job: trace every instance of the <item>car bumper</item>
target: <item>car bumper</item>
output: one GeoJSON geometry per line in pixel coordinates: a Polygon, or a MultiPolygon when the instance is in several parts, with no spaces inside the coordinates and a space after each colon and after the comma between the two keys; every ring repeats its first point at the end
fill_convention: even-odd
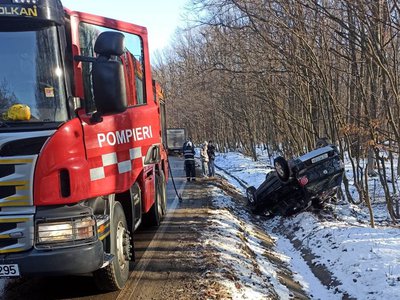
{"type": "Polygon", "coordinates": [[[43,250],[33,249],[25,252],[0,255],[0,264],[16,264],[18,265],[21,276],[30,275],[60,275],[81,274],[93,272],[101,267],[103,263],[103,245],[101,241],[97,241],[90,244],[73,247],[59,249],[43,250]]]}

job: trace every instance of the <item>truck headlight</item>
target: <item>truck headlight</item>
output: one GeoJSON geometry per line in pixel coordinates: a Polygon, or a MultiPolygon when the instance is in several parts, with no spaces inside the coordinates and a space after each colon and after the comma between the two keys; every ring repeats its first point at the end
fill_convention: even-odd
{"type": "Polygon", "coordinates": [[[96,234],[95,227],[96,221],[90,217],[79,219],[73,219],[54,222],[44,223],[39,223],[37,233],[37,243],[56,243],[69,242],[83,240],[93,238],[96,234]]]}

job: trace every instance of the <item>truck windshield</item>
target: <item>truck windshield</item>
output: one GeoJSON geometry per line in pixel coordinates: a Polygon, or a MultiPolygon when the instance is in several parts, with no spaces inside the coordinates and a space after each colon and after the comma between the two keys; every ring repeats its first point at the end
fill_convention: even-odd
{"type": "Polygon", "coordinates": [[[5,123],[48,122],[60,122],[68,119],[65,97],[64,75],[60,57],[59,45],[57,37],[57,28],[54,26],[34,30],[6,32],[0,32],[0,122],[5,123]]]}

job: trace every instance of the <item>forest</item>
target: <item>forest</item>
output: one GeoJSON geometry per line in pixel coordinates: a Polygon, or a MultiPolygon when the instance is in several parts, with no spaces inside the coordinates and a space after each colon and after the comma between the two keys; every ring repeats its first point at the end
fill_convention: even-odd
{"type": "Polygon", "coordinates": [[[394,198],[398,199],[396,180],[400,172],[398,160],[400,137],[400,86],[399,82],[400,14],[400,5],[399,1],[381,0],[191,0],[186,7],[187,26],[176,32],[175,39],[168,49],[158,54],[153,65],[155,77],[163,86],[166,100],[168,127],[185,127],[195,142],[213,139],[221,151],[239,149],[257,160],[256,147],[264,147],[272,157],[278,153],[289,158],[303,153],[315,148],[317,139],[326,138],[338,146],[343,158],[349,159],[353,168],[352,181],[358,192],[356,197],[349,192],[349,181],[345,175],[343,193],[351,203],[370,203],[368,178],[373,176],[379,178],[392,219],[396,221],[399,217],[398,207],[393,207],[394,198]]]}

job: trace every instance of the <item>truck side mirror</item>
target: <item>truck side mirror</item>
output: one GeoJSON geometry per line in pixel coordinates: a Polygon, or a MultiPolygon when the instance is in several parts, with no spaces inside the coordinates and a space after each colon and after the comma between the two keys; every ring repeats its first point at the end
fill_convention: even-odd
{"type": "Polygon", "coordinates": [[[125,52],[124,41],[124,35],[119,32],[114,32],[108,31],[100,34],[95,43],[94,49],[98,56],[93,63],[92,71],[94,100],[99,114],[108,114],[119,113],[125,111],[127,106],[127,102],[125,80],[124,72],[122,63],[119,57],[125,52]]]}

